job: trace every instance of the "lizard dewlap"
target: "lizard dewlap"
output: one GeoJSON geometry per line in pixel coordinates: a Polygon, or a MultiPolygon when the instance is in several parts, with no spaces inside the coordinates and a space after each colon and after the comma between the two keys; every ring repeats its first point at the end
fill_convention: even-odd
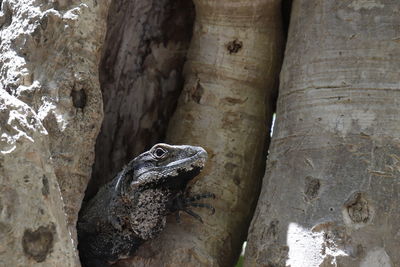
{"type": "Polygon", "coordinates": [[[212,206],[202,203],[195,203],[198,199],[213,197],[215,195],[208,193],[184,198],[184,192],[189,181],[199,174],[204,165],[207,158],[207,153],[202,147],[183,145],[158,144],[131,161],[111,182],[102,187],[96,195],[82,210],[77,224],[78,232],[78,247],[82,265],[91,267],[106,266],[120,259],[132,256],[143,242],[154,237],[164,229],[167,215],[176,211],[183,211],[201,221],[201,217],[189,209],[190,206],[208,208],[214,210],[212,206]]]}

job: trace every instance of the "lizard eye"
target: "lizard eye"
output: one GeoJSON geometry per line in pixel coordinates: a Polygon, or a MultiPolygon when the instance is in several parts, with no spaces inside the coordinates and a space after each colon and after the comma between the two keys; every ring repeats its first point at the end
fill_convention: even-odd
{"type": "Polygon", "coordinates": [[[156,159],[160,159],[166,156],[167,152],[166,150],[160,147],[159,147],[155,149],[152,154],[153,154],[153,155],[156,159]]]}

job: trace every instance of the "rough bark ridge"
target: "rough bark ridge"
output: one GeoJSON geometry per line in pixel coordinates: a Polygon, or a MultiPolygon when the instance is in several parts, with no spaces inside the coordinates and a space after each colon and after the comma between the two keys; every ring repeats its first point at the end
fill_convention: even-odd
{"type": "Polygon", "coordinates": [[[109,181],[128,161],[154,144],[164,138],[168,120],[174,109],[183,84],[181,73],[191,35],[194,18],[194,8],[191,1],[183,0],[146,0],[124,1],[115,1],[111,4],[108,20],[108,30],[100,70],[100,78],[103,94],[105,115],[101,131],[97,140],[96,149],[96,159],[93,171],[92,181],[88,189],[87,198],[92,197],[99,187],[109,181]]]}
{"type": "Polygon", "coordinates": [[[400,266],[400,224],[400,184],[398,180],[400,173],[400,113],[399,64],[400,8],[397,0],[365,1],[321,1],[300,0],[293,2],[291,24],[282,72],[276,122],[262,192],[250,230],[245,262],[246,266],[400,266]]]}
{"type": "MultiPolygon", "coordinates": [[[[9,0],[1,2],[0,23],[1,27],[0,64],[1,79],[0,86],[10,94],[32,108],[33,116],[42,123],[48,134],[51,163],[48,158],[42,158],[46,163],[52,165],[60,186],[68,218],[68,223],[74,235],[75,223],[85,188],[90,176],[93,159],[95,138],[99,129],[102,116],[102,104],[97,72],[101,45],[104,37],[106,13],[109,1],[44,1],[34,0],[25,1],[9,0]]],[[[41,152],[46,155],[46,148],[41,152]]],[[[56,181],[48,181],[53,185],[56,181]]],[[[41,179],[42,175],[34,178],[41,179]]],[[[22,165],[15,165],[23,169],[22,165]]]]}
{"type": "Polygon", "coordinates": [[[281,30],[280,5],[279,1],[245,1],[195,1],[196,9],[196,21],[187,62],[185,66],[185,84],[176,112],[171,120],[167,135],[167,141],[176,144],[186,143],[203,146],[210,156],[202,176],[193,187],[191,192],[211,191],[218,197],[213,203],[217,212],[212,216],[208,216],[206,212],[198,211],[204,217],[204,225],[183,214],[181,224],[174,223],[174,216],[167,224],[167,229],[157,239],[142,246],[133,261],[126,261],[124,266],[232,266],[240,252],[257,196],[264,163],[263,154],[267,132],[267,127],[272,115],[271,107],[277,76],[280,66],[281,30]]]}

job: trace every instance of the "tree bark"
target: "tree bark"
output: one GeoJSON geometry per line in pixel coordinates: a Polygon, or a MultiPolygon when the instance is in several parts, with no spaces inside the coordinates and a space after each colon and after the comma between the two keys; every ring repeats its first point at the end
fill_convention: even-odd
{"type": "Polygon", "coordinates": [[[0,266],[30,266],[39,263],[49,266],[57,266],[61,260],[65,266],[74,266],[79,264],[68,229],[59,187],[50,158],[49,139],[46,130],[34,111],[26,104],[10,95],[4,90],[0,90],[0,225],[0,266]]]}
{"type": "Polygon", "coordinates": [[[249,233],[248,244],[245,257],[245,266],[400,266],[400,227],[400,184],[398,180],[400,168],[400,116],[399,61],[400,11],[398,1],[392,0],[370,1],[334,1],[301,0],[293,2],[291,21],[288,40],[282,72],[276,120],[262,191],[249,233]]]}
{"type": "Polygon", "coordinates": [[[209,152],[209,159],[203,174],[192,187],[192,194],[207,191],[215,193],[217,197],[212,203],[216,209],[215,215],[211,216],[205,211],[195,210],[203,217],[204,225],[182,213],[182,224],[176,224],[174,216],[168,221],[167,228],[159,238],[143,245],[134,259],[120,264],[122,266],[232,266],[239,255],[241,248],[258,194],[265,153],[267,131],[272,115],[272,103],[275,93],[277,77],[280,67],[282,39],[281,34],[280,1],[203,1],[197,0],[195,4],[196,8],[196,19],[192,41],[184,73],[185,77],[185,85],[179,101],[177,109],[171,120],[167,135],[167,141],[174,144],[202,145],[209,152]]]}
{"type": "Polygon", "coordinates": [[[194,18],[194,8],[191,1],[183,0],[135,0],[124,0],[111,3],[108,19],[107,32],[100,69],[100,79],[104,102],[104,118],[101,130],[96,142],[96,156],[91,183],[85,196],[89,199],[96,193],[100,186],[111,180],[116,173],[135,156],[150,148],[154,144],[164,139],[168,121],[176,105],[179,94],[183,86],[182,69],[191,37],[194,18]]]}
{"type": "MultiPolygon", "coordinates": [[[[6,236],[20,245],[23,228],[32,233],[29,237],[35,241],[27,246],[35,252],[40,244],[36,243],[35,238],[39,238],[37,231],[46,231],[45,240],[51,236],[51,240],[57,244],[65,239],[71,242],[59,213],[63,208],[57,198],[57,178],[64,202],[69,228],[75,239],[75,224],[85,188],[90,176],[94,157],[94,141],[99,130],[102,117],[102,104],[98,78],[98,67],[101,47],[104,37],[106,15],[109,1],[50,1],[30,0],[26,1],[8,0],[1,2],[0,22],[1,28],[0,62],[2,99],[5,110],[12,103],[19,103],[12,107],[22,114],[30,114],[32,122],[28,121],[18,131],[19,135],[7,128],[2,129],[2,135],[14,136],[18,142],[14,146],[13,158],[6,153],[1,155],[7,159],[6,170],[12,165],[16,173],[11,175],[8,169],[3,181],[19,200],[10,204],[17,214],[7,222],[12,223],[25,213],[27,218],[15,224],[11,224],[10,232],[6,232],[6,236]],[[51,198],[40,194],[38,187],[43,180],[44,192],[50,191],[51,198]],[[39,210],[44,218],[28,217],[39,210]],[[56,214],[56,208],[58,216],[47,218],[50,211],[56,214]],[[33,158],[28,159],[26,153],[33,153],[33,158]],[[35,203],[41,203],[37,208],[33,208],[35,203]],[[49,223],[43,226],[46,217],[49,223]],[[22,183],[26,174],[26,184],[22,183]],[[34,162],[26,163],[26,159],[34,162]],[[20,137],[27,134],[27,138],[20,137]],[[32,166],[32,173],[28,170],[32,166]]],[[[48,265],[57,265],[55,259],[65,259],[65,265],[71,264],[71,260],[59,255],[51,246],[48,251],[53,259],[48,265]]],[[[12,250],[7,249],[11,262],[17,262],[25,266],[32,265],[25,258],[12,255],[12,250]]],[[[75,253],[66,244],[64,252],[68,255],[75,253]]],[[[5,116],[4,127],[11,127],[5,116]]],[[[9,111],[9,120],[13,119],[13,112],[9,111]]],[[[15,251],[23,250],[20,246],[15,251]]]]}

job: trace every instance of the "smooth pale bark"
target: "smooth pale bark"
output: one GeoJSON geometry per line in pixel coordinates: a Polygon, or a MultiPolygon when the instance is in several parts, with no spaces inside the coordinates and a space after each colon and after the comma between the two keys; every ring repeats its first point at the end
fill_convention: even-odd
{"type": "Polygon", "coordinates": [[[107,25],[107,32],[100,69],[100,80],[102,89],[104,105],[104,118],[101,130],[96,142],[96,157],[91,180],[86,197],[91,198],[100,186],[111,180],[116,173],[130,160],[164,138],[168,121],[176,105],[183,83],[182,70],[190,40],[194,18],[194,7],[191,1],[183,0],[125,0],[121,1],[113,1],[110,7],[107,25]]]}
{"type": "Polygon", "coordinates": [[[143,245],[134,259],[122,266],[176,266],[232,266],[239,255],[258,194],[263,169],[266,143],[272,112],[272,104],[281,57],[281,32],[280,1],[198,1],[194,2],[196,7],[196,19],[193,36],[187,62],[185,66],[185,86],[180,98],[176,112],[170,122],[167,135],[167,142],[175,144],[189,144],[202,146],[209,152],[209,158],[202,176],[193,183],[191,193],[212,192],[216,194],[216,200],[203,200],[214,205],[217,211],[212,217],[207,210],[194,209],[203,217],[204,225],[185,214],[181,215],[181,224],[175,223],[175,217],[171,217],[167,223],[167,228],[160,237],[143,245]]]}
{"type": "Polygon", "coordinates": [[[91,174],[91,167],[93,163],[95,139],[100,127],[102,116],[102,104],[98,76],[98,69],[101,47],[105,34],[106,17],[109,1],[81,1],[7,0],[1,2],[0,23],[1,27],[0,64],[1,77],[0,82],[1,88],[33,109],[35,118],[47,129],[51,161],[43,159],[52,166],[60,186],[70,229],[75,238],[75,224],[86,186],[91,174]]]}
{"type": "Polygon", "coordinates": [[[363,266],[400,266],[400,194],[400,83],[400,61],[400,6],[398,0],[364,1],[335,1],[299,0],[293,2],[293,6],[288,40],[282,72],[276,120],[262,191],[250,230],[244,266],[363,266]]]}

